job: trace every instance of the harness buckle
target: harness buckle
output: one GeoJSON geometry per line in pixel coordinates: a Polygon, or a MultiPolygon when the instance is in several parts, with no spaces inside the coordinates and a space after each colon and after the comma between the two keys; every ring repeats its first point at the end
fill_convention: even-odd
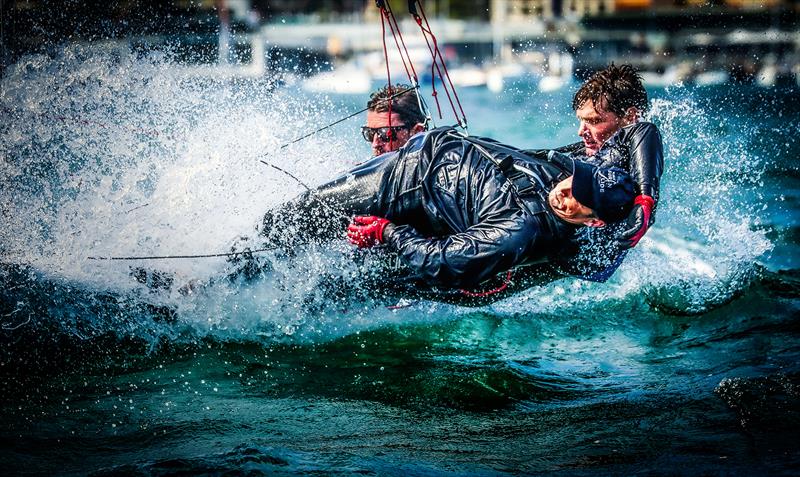
{"type": "Polygon", "coordinates": [[[520,171],[513,170],[511,171],[504,171],[507,180],[511,182],[518,195],[523,196],[527,196],[534,195],[537,190],[537,186],[528,175],[520,171]]]}
{"type": "Polygon", "coordinates": [[[497,163],[497,167],[506,175],[513,174],[514,161],[511,155],[506,155],[502,160],[497,163]]]}

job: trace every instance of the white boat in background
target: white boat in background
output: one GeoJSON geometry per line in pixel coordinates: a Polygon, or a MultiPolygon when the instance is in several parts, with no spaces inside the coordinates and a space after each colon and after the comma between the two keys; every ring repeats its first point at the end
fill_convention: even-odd
{"type": "Polygon", "coordinates": [[[645,86],[656,87],[664,87],[669,86],[675,83],[676,77],[674,73],[668,70],[667,72],[663,73],[648,71],[642,71],[639,73],[645,86]]]}
{"type": "Polygon", "coordinates": [[[645,86],[656,87],[665,87],[682,84],[688,81],[692,80],[692,65],[686,62],[683,62],[676,65],[671,65],[662,73],[644,71],[640,73],[645,86]]]}
{"type": "Polygon", "coordinates": [[[699,86],[710,86],[726,84],[729,80],[730,76],[728,72],[721,70],[715,70],[704,72],[697,74],[694,79],[694,83],[699,86]]]}
{"type": "Polygon", "coordinates": [[[755,81],[758,86],[765,87],[772,87],[776,85],[779,71],[774,59],[775,58],[768,58],[764,65],[756,75],[755,81]]]}
{"type": "Polygon", "coordinates": [[[487,81],[487,76],[485,71],[479,67],[474,65],[465,65],[453,68],[448,70],[449,77],[455,87],[470,87],[485,86],[487,81]]]}
{"type": "Polygon", "coordinates": [[[569,53],[553,52],[548,55],[546,74],[539,80],[538,87],[539,91],[544,92],[550,92],[558,90],[572,83],[573,79],[574,61],[573,57],[569,53]]]}
{"type": "Polygon", "coordinates": [[[539,91],[544,92],[550,92],[559,90],[571,82],[566,78],[560,76],[548,75],[543,77],[539,80],[538,87],[539,91]]]}
{"type": "Polygon", "coordinates": [[[498,65],[492,65],[486,68],[486,85],[489,90],[496,93],[503,91],[506,87],[509,81],[518,80],[529,74],[528,69],[523,65],[519,63],[505,63],[498,65]]]}
{"type": "Polygon", "coordinates": [[[308,78],[303,81],[302,88],[307,91],[322,93],[353,94],[366,94],[370,92],[372,88],[372,79],[369,73],[365,70],[357,66],[348,64],[330,71],[322,72],[308,78]]]}
{"type": "MultiPolygon", "coordinates": [[[[375,51],[359,55],[354,61],[358,64],[370,74],[374,82],[385,84],[387,80],[387,70],[386,61],[383,51],[375,51]]],[[[418,77],[422,77],[430,72],[432,60],[428,50],[420,48],[408,48],[407,50],[413,66],[414,71],[418,77]]],[[[406,73],[407,62],[405,65],[396,52],[391,52],[389,56],[389,70],[392,74],[392,83],[409,83],[408,76],[406,73]]]]}

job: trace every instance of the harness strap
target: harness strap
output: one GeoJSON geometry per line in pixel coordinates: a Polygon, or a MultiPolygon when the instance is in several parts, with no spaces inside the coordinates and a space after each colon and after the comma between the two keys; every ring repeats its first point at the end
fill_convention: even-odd
{"type": "Polygon", "coordinates": [[[537,195],[538,191],[544,192],[545,186],[539,177],[531,170],[515,164],[512,156],[508,155],[498,164],[500,168],[507,180],[513,184],[517,194],[521,197],[537,195]]]}
{"type": "Polygon", "coordinates": [[[553,150],[549,150],[546,155],[546,160],[551,163],[555,164],[561,168],[564,173],[568,175],[574,168],[574,159],[569,155],[553,150]]]}
{"type": "Polygon", "coordinates": [[[544,195],[546,187],[542,180],[532,171],[515,163],[514,158],[511,154],[506,153],[502,159],[498,160],[498,158],[485,148],[481,141],[469,136],[458,134],[453,131],[447,133],[469,142],[486,158],[498,168],[506,179],[511,185],[514,192],[520,200],[531,213],[535,214],[544,212],[544,208],[540,205],[534,209],[533,204],[529,201],[523,199],[527,197],[537,197],[540,199],[547,199],[544,195]]]}

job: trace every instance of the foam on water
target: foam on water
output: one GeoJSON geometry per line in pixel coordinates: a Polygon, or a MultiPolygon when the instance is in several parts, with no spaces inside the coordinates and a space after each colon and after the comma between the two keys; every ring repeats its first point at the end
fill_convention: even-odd
{"type": "MultiPolygon", "coordinates": [[[[237,287],[224,284],[187,297],[174,292],[153,294],[130,278],[130,263],[86,260],[88,256],[134,256],[201,254],[227,251],[236,236],[251,235],[264,210],[301,192],[303,188],[285,175],[258,162],[260,158],[277,164],[312,186],[334,177],[368,153],[349,126],[345,133],[327,132],[279,151],[289,140],[343,115],[342,108],[330,100],[304,97],[301,93],[262,82],[242,84],[187,77],[160,55],[138,56],[94,47],[68,46],[56,56],[28,56],[6,72],[0,93],[2,171],[0,251],[3,262],[30,265],[47,277],[95,290],[107,289],[178,307],[181,322],[195,332],[235,339],[260,335],[327,339],[385,323],[461,314],[455,307],[421,305],[410,311],[375,310],[368,304],[336,302],[312,314],[303,312],[303,297],[316,291],[314,276],[359,272],[347,260],[347,246],[309,253],[301,268],[275,269],[280,278],[237,287]]],[[[493,307],[498,313],[591,315],[595,309],[645,312],[652,306],[688,313],[700,312],[730,299],[750,282],[757,258],[771,248],[754,212],[764,163],[746,152],[747,131],[729,136],[714,111],[704,111],[689,100],[654,100],[650,119],[657,123],[664,136],[666,164],[657,224],[607,285],[569,279],[528,291],[493,307]]],[[[153,267],[185,279],[207,280],[225,271],[224,259],[160,261],[153,267]]]]}
{"type": "Polygon", "coordinates": [[[726,122],[727,110],[704,111],[690,100],[654,102],[652,115],[663,131],[667,160],[660,215],[659,227],[652,236],[653,246],[643,248],[640,254],[629,259],[627,270],[646,269],[642,277],[651,303],[691,313],[701,312],[730,299],[749,284],[756,273],[756,261],[773,247],[760,223],[760,214],[765,208],[763,175],[768,165],[763,158],[755,156],[749,146],[758,129],[732,129],[726,122]]]}
{"type": "Polygon", "coordinates": [[[277,154],[277,147],[330,115],[331,104],[289,97],[265,83],[240,87],[222,82],[188,79],[175,72],[164,58],[121,56],[72,45],[55,58],[29,57],[20,62],[3,77],[2,100],[4,117],[3,166],[4,254],[46,270],[56,270],[70,278],[89,279],[97,274],[96,263],[85,262],[86,255],[106,256],[187,254],[217,251],[239,233],[249,232],[265,208],[294,195],[302,188],[284,175],[259,163],[259,159],[274,160],[289,171],[299,172],[311,184],[328,177],[330,170],[344,169],[347,142],[328,142],[324,135],[304,144],[302,152],[292,148],[277,154]]]}

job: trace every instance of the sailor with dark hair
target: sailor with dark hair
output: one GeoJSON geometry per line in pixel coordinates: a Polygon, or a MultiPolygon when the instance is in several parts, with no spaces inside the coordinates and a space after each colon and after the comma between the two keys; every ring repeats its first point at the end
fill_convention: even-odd
{"type": "Polygon", "coordinates": [[[659,196],[660,180],[663,170],[663,149],[661,135],[653,123],[642,121],[641,117],[649,108],[648,97],[640,76],[631,65],[612,65],[593,74],[578,90],[573,97],[572,106],[580,123],[578,133],[583,141],[553,151],[543,150],[525,151],[532,155],[563,153],[575,160],[583,161],[601,167],[619,167],[629,172],[633,179],[637,195],[631,213],[620,227],[580,231],[573,246],[580,253],[566,254],[559,262],[561,272],[596,281],[606,281],[622,263],[627,250],[637,245],[654,221],[654,215],[659,196]]]}
{"type": "Polygon", "coordinates": [[[416,90],[405,84],[396,84],[392,86],[387,85],[377,90],[371,94],[367,106],[366,125],[361,128],[362,135],[371,145],[373,156],[396,150],[401,147],[414,135],[426,129],[427,120],[422,112],[420,100],[416,90]]]}
{"type": "Polygon", "coordinates": [[[629,65],[616,66],[612,64],[589,78],[574,95],[572,106],[580,122],[578,134],[583,141],[564,149],[574,158],[599,166],[618,166],[630,172],[636,184],[638,194],[633,211],[627,222],[629,227],[618,238],[620,245],[627,249],[635,246],[653,223],[655,208],[659,198],[660,180],[663,170],[663,148],[660,133],[653,123],[639,120],[649,108],[648,97],[639,74],[629,65]]]}

